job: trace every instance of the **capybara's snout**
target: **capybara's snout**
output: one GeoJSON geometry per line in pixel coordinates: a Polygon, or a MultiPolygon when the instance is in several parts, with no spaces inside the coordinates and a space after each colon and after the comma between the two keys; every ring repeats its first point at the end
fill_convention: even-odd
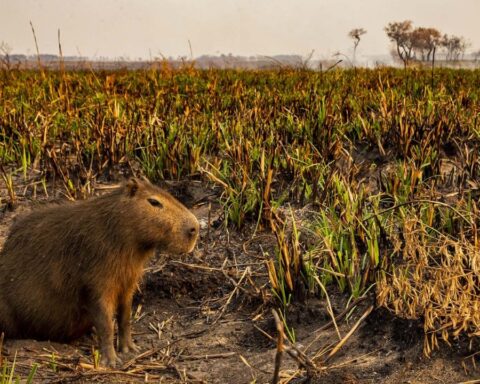
{"type": "Polygon", "coordinates": [[[176,212],[177,219],[172,229],[171,235],[169,236],[169,240],[164,250],[167,253],[176,254],[191,253],[195,247],[199,234],[200,225],[196,217],[186,208],[182,206],[180,210],[176,212]]]}
{"type": "Polygon", "coordinates": [[[199,223],[195,216],[191,213],[191,217],[189,217],[184,227],[184,235],[186,239],[185,244],[187,245],[186,249],[187,248],[184,252],[188,253],[192,252],[195,246],[197,239],[199,235],[199,227],[200,229],[199,223]]]}

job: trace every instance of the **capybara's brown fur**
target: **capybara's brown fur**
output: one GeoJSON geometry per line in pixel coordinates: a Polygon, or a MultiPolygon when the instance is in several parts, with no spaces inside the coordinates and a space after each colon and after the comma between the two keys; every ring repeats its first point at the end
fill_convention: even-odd
{"type": "Polygon", "coordinates": [[[109,194],[79,202],[49,206],[35,210],[17,221],[12,227],[0,255],[0,332],[11,338],[31,338],[68,341],[80,336],[94,326],[99,337],[102,364],[114,366],[117,360],[113,339],[114,334],[113,319],[117,316],[119,335],[119,350],[125,352],[138,350],[131,338],[130,320],[132,299],[136,286],[143,273],[144,264],[152,257],[155,249],[170,253],[184,253],[193,251],[199,230],[199,225],[194,215],[169,194],[148,182],[132,178],[122,187],[109,194]]]}

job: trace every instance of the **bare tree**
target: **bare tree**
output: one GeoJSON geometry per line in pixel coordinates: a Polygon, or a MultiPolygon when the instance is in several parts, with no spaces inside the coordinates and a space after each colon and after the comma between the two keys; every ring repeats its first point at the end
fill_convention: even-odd
{"type": "Polygon", "coordinates": [[[407,20],[402,22],[391,22],[385,27],[385,31],[390,40],[396,44],[396,51],[399,57],[403,62],[405,66],[413,59],[414,55],[412,37],[412,32],[413,30],[411,21],[407,20]]]}
{"type": "Polygon", "coordinates": [[[466,49],[470,44],[462,37],[452,35],[450,36],[445,34],[441,41],[441,45],[445,48],[447,53],[446,60],[454,61],[458,61],[464,54],[466,49]]]}
{"type": "Polygon", "coordinates": [[[360,42],[361,38],[361,36],[365,35],[367,32],[365,29],[361,28],[354,28],[356,29],[352,29],[349,33],[348,36],[353,39],[354,43],[353,56],[352,60],[353,64],[355,64],[356,58],[356,50],[360,42]]]}

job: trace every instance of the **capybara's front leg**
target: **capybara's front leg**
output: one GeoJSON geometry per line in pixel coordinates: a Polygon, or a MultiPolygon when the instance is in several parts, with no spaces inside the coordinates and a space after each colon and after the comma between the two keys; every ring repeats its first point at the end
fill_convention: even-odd
{"type": "Polygon", "coordinates": [[[119,300],[118,311],[119,344],[119,350],[123,353],[134,352],[138,352],[139,348],[135,344],[132,339],[131,334],[131,312],[133,293],[133,289],[132,292],[125,293],[119,300]]]}
{"type": "Polygon", "coordinates": [[[114,310],[110,304],[101,299],[92,307],[92,319],[99,339],[101,359],[100,364],[106,366],[115,367],[120,360],[117,356],[114,347],[114,329],[113,318],[114,310]]]}
{"type": "MultiPolygon", "coordinates": [[[[12,338],[18,336],[18,327],[15,321],[14,315],[10,306],[1,296],[1,291],[0,293],[0,338],[2,333],[4,333],[5,337],[9,337],[12,338]]],[[[1,349],[0,351],[1,356],[1,349]]],[[[1,344],[0,347],[1,348],[1,344]]]]}

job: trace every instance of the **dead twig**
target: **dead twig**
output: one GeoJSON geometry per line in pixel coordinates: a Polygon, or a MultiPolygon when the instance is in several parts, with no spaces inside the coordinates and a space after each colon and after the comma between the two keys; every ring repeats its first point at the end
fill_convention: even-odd
{"type": "Polygon", "coordinates": [[[327,308],[332,320],[332,322],[335,327],[336,332],[340,340],[342,339],[340,332],[333,313],[333,309],[330,301],[329,296],[325,287],[318,277],[314,275],[314,278],[318,284],[325,294],[326,299],[327,303],[327,308]]]}
{"type": "Polygon", "coordinates": [[[187,372],[185,366],[183,369],[183,373],[176,365],[172,365],[172,367],[175,371],[178,376],[182,381],[183,382],[193,382],[206,383],[205,381],[197,377],[193,374],[189,372],[187,372]]]}
{"type": "Polygon", "coordinates": [[[138,360],[146,358],[158,353],[162,350],[171,346],[181,340],[182,339],[178,339],[176,340],[170,341],[165,345],[161,347],[153,348],[138,355],[128,361],[122,366],[122,370],[126,370],[138,361],[138,360]]]}
{"type": "Polygon", "coordinates": [[[232,300],[234,296],[240,288],[240,285],[244,279],[250,271],[250,267],[246,267],[240,279],[234,284],[235,286],[231,293],[230,294],[226,302],[223,306],[219,315],[212,323],[212,325],[216,324],[218,322],[225,312],[228,306],[232,300]]]}
{"type": "Polygon", "coordinates": [[[332,356],[334,356],[347,341],[350,337],[356,330],[366,317],[368,317],[374,308],[374,307],[375,306],[371,305],[360,318],[350,330],[343,338],[332,350],[327,357],[325,361],[325,362],[329,360],[332,356]]]}
{"type": "Polygon", "coordinates": [[[276,384],[278,383],[281,364],[282,356],[284,348],[283,339],[284,341],[284,326],[277,312],[272,308],[272,313],[275,321],[277,332],[277,349],[275,357],[275,364],[273,377],[272,384],[276,384]]]}
{"type": "Polygon", "coordinates": [[[175,340],[169,341],[164,345],[160,347],[153,348],[138,355],[126,362],[122,367],[123,371],[127,369],[137,362],[138,360],[146,358],[151,356],[161,351],[166,348],[168,348],[185,338],[190,338],[197,337],[205,332],[209,329],[207,328],[201,330],[192,332],[185,333],[179,336],[175,340]]]}
{"type": "Polygon", "coordinates": [[[212,207],[211,203],[209,203],[208,212],[207,229],[206,240],[204,248],[204,260],[206,256],[206,254],[207,254],[210,242],[210,238],[211,222],[211,213],[212,207]]]}
{"type": "MultiPolygon", "coordinates": [[[[284,351],[299,364],[299,366],[304,368],[309,376],[312,376],[312,373],[319,371],[319,370],[315,363],[307,356],[287,339],[288,346],[284,345],[284,351]]],[[[275,342],[275,338],[271,336],[261,328],[254,324],[253,326],[265,336],[272,341],[275,342]]]]}
{"type": "MultiPolygon", "coordinates": [[[[335,320],[337,323],[341,320],[356,306],[363,301],[367,299],[367,296],[363,296],[355,300],[344,310],[338,315],[336,316],[335,320]]],[[[330,320],[330,321],[321,327],[314,331],[317,335],[314,340],[311,341],[305,349],[305,352],[319,339],[321,335],[319,333],[329,328],[334,324],[334,320],[330,320]]]]}
{"type": "MultiPolygon", "coordinates": [[[[62,383],[70,381],[74,382],[84,378],[88,378],[92,379],[98,376],[116,376],[118,375],[132,377],[139,379],[145,378],[143,373],[133,373],[116,370],[107,370],[103,371],[99,370],[84,372],[79,372],[73,375],[66,375],[61,377],[56,380],[50,381],[50,383],[62,383]]],[[[155,378],[150,376],[151,380],[155,378]]]]}
{"type": "Polygon", "coordinates": [[[209,267],[200,265],[185,263],[180,261],[174,260],[173,260],[169,262],[175,264],[191,269],[197,269],[214,272],[222,272],[222,270],[221,268],[209,267]]]}
{"type": "Polygon", "coordinates": [[[188,355],[184,356],[184,355],[180,356],[180,361],[201,360],[215,359],[226,358],[237,355],[237,352],[228,352],[226,353],[209,354],[201,355],[188,355]]]}

